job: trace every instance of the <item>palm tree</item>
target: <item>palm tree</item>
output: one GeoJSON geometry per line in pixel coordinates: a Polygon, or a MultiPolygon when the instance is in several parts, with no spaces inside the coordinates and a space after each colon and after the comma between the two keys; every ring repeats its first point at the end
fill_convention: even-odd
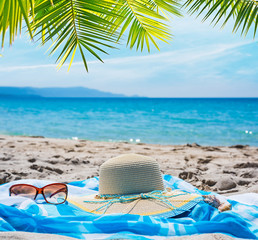
{"type": "Polygon", "coordinates": [[[127,45],[133,48],[144,50],[145,46],[150,52],[150,42],[158,49],[157,39],[166,42],[170,41],[172,36],[169,29],[168,22],[172,16],[181,16],[180,8],[184,7],[188,9],[189,13],[198,13],[198,15],[205,13],[204,20],[213,17],[212,21],[216,24],[224,18],[223,25],[226,24],[229,19],[234,18],[235,24],[233,31],[237,31],[240,27],[242,34],[246,34],[253,26],[255,37],[258,24],[258,4],[256,0],[188,0],[185,2],[178,0],[0,0],[0,32],[2,47],[4,47],[5,41],[8,37],[10,46],[19,32],[21,33],[23,24],[25,25],[28,33],[32,40],[39,40],[42,44],[51,43],[49,50],[51,55],[58,51],[57,61],[59,69],[70,58],[69,70],[73,61],[76,52],[79,51],[85,66],[86,70],[88,70],[85,52],[87,52],[93,55],[102,62],[98,52],[107,53],[107,48],[115,48],[120,43],[123,36],[127,35],[127,45]]]}

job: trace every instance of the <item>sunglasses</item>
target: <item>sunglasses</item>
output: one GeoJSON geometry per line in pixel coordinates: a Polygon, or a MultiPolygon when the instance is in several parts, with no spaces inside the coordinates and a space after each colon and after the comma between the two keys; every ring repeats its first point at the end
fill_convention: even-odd
{"type": "Polygon", "coordinates": [[[65,202],[67,198],[68,190],[66,184],[60,183],[55,183],[44,186],[43,188],[38,188],[32,185],[24,184],[20,184],[12,185],[9,190],[9,195],[12,196],[20,196],[29,198],[33,200],[37,198],[38,194],[42,194],[46,202],[52,204],[61,204],[65,202]]]}

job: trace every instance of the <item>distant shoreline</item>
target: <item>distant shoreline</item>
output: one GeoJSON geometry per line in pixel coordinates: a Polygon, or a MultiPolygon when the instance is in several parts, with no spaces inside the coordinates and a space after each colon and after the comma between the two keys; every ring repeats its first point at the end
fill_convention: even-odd
{"type": "Polygon", "coordinates": [[[172,144],[166,143],[168,144],[156,143],[149,143],[138,141],[140,142],[136,142],[137,139],[132,139],[135,141],[129,142],[131,141],[119,140],[106,141],[104,140],[94,140],[83,138],[74,137],[70,138],[64,138],[50,137],[39,135],[32,135],[8,134],[4,133],[4,134],[0,132],[0,139],[1,137],[1,136],[12,137],[20,137],[38,139],[47,139],[58,140],[85,141],[89,141],[99,143],[122,143],[136,145],[146,145],[151,144],[149,145],[168,146],[183,146],[206,147],[226,147],[233,148],[252,147],[258,147],[258,144],[256,145],[243,144],[225,145],[213,145],[199,144],[196,142],[189,143],[191,142],[189,142],[181,144],[172,144]]]}
{"type": "Polygon", "coordinates": [[[40,88],[34,87],[18,87],[4,86],[0,86],[0,96],[19,97],[32,97],[55,98],[111,98],[111,99],[115,98],[122,99],[120,98],[131,99],[258,99],[258,97],[153,97],[134,95],[127,95],[119,93],[106,92],[100,90],[83,87],[44,87],[40,88]]]}
{"type": "Polygon", "coordinates": [[[136,99],[134,100],[141,99],[145,99],[149,100],[154,99],[169,99],[173,100],[174,99],[178,100],[183,99],[200,100],[211,99],[209,100],[215,99],[227,100],[227,99],[231,100],[236,99],[249,99],[258,100],[258,97],[132,97],[128,96],[122,97],[48,97],[36,95],[16,95],[0,94],[0,97],[20,98],[34,98],[53,99],[95,99],[93,98],[100,99],[136,99]]]}

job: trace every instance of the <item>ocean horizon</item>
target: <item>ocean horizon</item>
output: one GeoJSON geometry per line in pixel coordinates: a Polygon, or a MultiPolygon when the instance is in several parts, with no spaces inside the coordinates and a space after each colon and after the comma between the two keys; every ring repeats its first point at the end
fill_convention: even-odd
{"type": "Polygon", "coordinates": [[[0,134],[9,135],[44,136],[44,137],[70,139],[83,139],[97,141],[144,143],[160,144],[165,145],[169,144],[174,145],[180,144],[195,143],[202,145],[221,146],[227,146],[239,144],[245,145],[258,146],[258,98],[62,98],[22,97],[0,96],[0,134]]]}

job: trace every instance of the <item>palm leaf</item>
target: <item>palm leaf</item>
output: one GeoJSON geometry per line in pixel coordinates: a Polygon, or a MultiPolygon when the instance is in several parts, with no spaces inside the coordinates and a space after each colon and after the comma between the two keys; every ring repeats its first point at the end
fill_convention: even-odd
{"type": "Polygon", "coordinates": [[[145,45],[150,52],[150,46],[149,42],[152,42],[157,49],[159,48],[155,39],[158,39],[165,42],[171,39],[171,35],[169,27],[166,23],[169,19],[165,13],[167,12],[171,13],[176,16],[181,16],[179,9],[181,5],[178,2],[169,0],[120,0],[116,10],[119,15],[124,16],[123,18],[117,19],[113,22],[118,26],[121,27],[119,36],[118,41],[125,33],[127,29],[128,31],[127,44],[132,48],[136,46],[137,51],[140,47],[142,51],[145,45]]]}
{"type": "Polygon", "coordinates": [[[11,45],[17,35],[19,31],[21,34],[23,19],[25,22],[28,30],[31,38],[32,38],[32,32],[31,27],[29,21],[29,13],[30,9],[33,9],[34,5],[34,0],[1,0],[0,3],[0,28],[1,44],[3,48],[5,40],[5,39],[7,31],[9,31],[9,44],[11,45]]]}
{"type": "Polygon", "coordinates": [[[253,36],[255,37],[258,25],[258,2],[255,0],[187,0],[185,4],[190,14],[197,13],[199,17],[203,13],[205,13],[203,21],[207,20],[208,18],[212,18],[211,22],[215,25],[222,21],[222,26],[223,28],[230,19],[234,19],[234,23],[233,32],[241,31],[241,34],[246,35],[249,31],[252,26],[253,28],[253,36]]]}
{"type": "Polygon", "coordinates": [[[97,1],[69,0],[53,1],[53,5],[48,1],[44,0],[39,2],[35,7],[35,15],[33,29],[35,32],[35,36],[40,36],[43,45],[49,41],[53,42],[50,48],[50,55],[51,55],[59,51],[57,59],[59,69],[67,60],[71,56],[68,71],[78,48],[81,55],[86,69],[88,70],[84,50],[97,57],[100,61],[101,59],[97,52],[107,53],[103,48],[113,48],[112,43],[115,43],[116,39],[116,33],[111,34],[112,30],[114,27],[113,23],[106,20],[103,14],[109,14],[113,15],[112,11],[113,7],[113,2],[107,0],[97,1]]]}

